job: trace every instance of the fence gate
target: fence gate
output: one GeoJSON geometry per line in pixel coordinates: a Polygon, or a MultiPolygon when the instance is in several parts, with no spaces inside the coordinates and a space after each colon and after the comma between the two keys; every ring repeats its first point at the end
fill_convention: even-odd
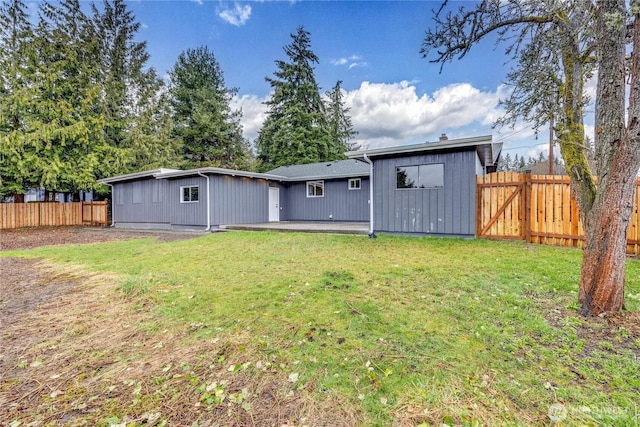
{"type": "Polygon", "coordinates": [[[82,221],[83,225],[107,225],[107,201],[99,201],[95,202],[93,201],[91,202],[82,202],[82,221]]]}
{"type": "MultiPolygon", "coordinates": [[[[477,178],[476,201],[476,236],[497,239],[522,239],[528,242],[551,245],[581,247],[584,245],[584,230],[581,222],[577,204],[571,193],[571,184],[568,176],[521,174],[513,172],[497,172],[477,178]]],[[[640,217],[638,209],[640,202],[640,180],[637,180],[634,201],[634,206],[628,234],[628,253],[640,254],[640,217]]]]}
{"type": "Polygon", "coordinates": [[[476,215],[476,237],[486,237],[498,239],[525,239],[525,226],[524,228],[526,201],[525,193],[526,185],[523,175],[513,172],[500,172],[477,177],[476,200],[477,204],[476,215]]]}

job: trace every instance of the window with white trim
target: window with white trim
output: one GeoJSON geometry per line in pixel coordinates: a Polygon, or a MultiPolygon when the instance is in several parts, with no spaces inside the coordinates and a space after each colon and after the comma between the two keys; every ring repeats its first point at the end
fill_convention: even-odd
{"type": "Polygon", "coordinates": [[[353,178],[348,180],[348,189],[351,190],[360,190],[361,188],[361,179],[359,178],[353,178]]]}
{"type": "Polygon", "coordinates": [[[199,200],[199,186],[184,186],[180,187],[181,197],[181,203],[185,203],[198,202],[199,200]]]}
{"type": "Polygon", "coordinates": [[[306,183],[307,185],[307,196],[308,198],[317,197],[324,197],[324,181],[310,181],[306,183]]]}
{"type": "Polygon", "coordinates": [[[440,163],[436,164],[431,164],[396,167],[396,174],[397,182],[396,189],[423,189],[444,188],[444,165],[440,163]]]}

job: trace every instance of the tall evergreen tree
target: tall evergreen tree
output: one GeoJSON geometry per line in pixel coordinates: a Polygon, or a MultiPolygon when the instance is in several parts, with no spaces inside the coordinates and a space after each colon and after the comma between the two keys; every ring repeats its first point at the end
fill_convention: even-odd
{"type": "Polygon", "coordinates": [[[22,202],[25,187],[29,185],[31,175],[25,168],[24,160],[25,154],[23,145],[19,137],[25,126],[25,114],[27,107],[30,70],[28,66],[28,60],[32,39],[32,27],[28,18],[27,8],[23,0],[6,0],[0,6],[0,198],[10,195],[14,195],[14,200],[22,202]]]}
{"type": "Polygon", "coordinates": [[[182,142],[186,167],[214,166],[237,169],[245,167],[248,148],[248,144],[242,136],[241,111],[231,110],[230,101],[237,92],[235,88],[226,88],[222,70],[213,53],[205,45],[196,49],[189,49],[181,54],[170,73],[170,92],[173,111],[174,133],[182,142]]]}
{"type": "Polygon", "coordinates": [[[507,153],[507,154],[503,156],[501,154],[498,164],[497,170],[500,171],[512,171],[512,161],[511,157],[509,153],[507,153]]]}
{"type": "Polygon", "coordinates": [[[327,100],[327,114],[330,134],[332,139],[331,147],[335,152],[332,154],[337,158],[344,156],[344,152],[355,149],[355,144],[348,142],[356,136],[358,132],[354,130],[351,118],[348,114],[350,109],[345,107],[343,99],[344,95],[341,87],[342,81],[339,80],[331,91],[326,92],[327,100]]]}
{"type": "Polygon", "coordinates": [[[258,156],[262,163],[261,170],[267,170],[288,164],[300,164],[332,160],[342,157],[344,150],[333,141],[330,132],[324,106],[314,72],[314,65],[320,61],[311,48],[310,33],[301,26],[292,36],[293,42],[283,48],[290,62],[276,60],[277,69],[273,78],[266,78],[273,90],[273,95],[266,103],[269,107],[267,117],[257,139],[258,156]]]}
{"type": "Polygon", "coordinates": [[[182,149],[179,139],[173,135],[173,124],[168,96],[164,83],[155,74],[155,70],[150,70],[154,72],[148,74],[150,81],[146,88],[147,94],[141,94],[140,99],[136,102],[132,122],[128,128],[126,143],[126,158],[127,170],[132,172],[163,167],[180,167],[182,149]]]}
{"type": "Polygon", "coordinates": [[[104,137],[112,155],[104,159],[99,175],[105,176],[161,166],[172,166],[177,162],[178,152],[176,144],[170,136],[171,123],[167,116],[168,110],[164,104],[167,98],[162,95],[164,86],[154,69],[147,66],[149,58],[146,42],[136,42],[135,37],[141,26],[123,0],[103,0],[102,12],[92,4],[93,15],[92,22],[99,43],[98,60],[102,90],[102,110],[105,116],[104,129],[104,137]]]}
{"type": "Polygon", "coordinates": [[[100,90],[98,69],[96,63],[97,40],[87,17],[82,11],[78,0],[65,0],[54,5],[44,2],[40,9],[40,17],[34,38],[35,54],[32,58],[35,71],[31,87],[29,111],[25,121],[25,131],[20,135],[21,143],[28,148],[29,155],[25,157],[25,162],[37,185],[49,190],[75,192],[80,189],[91,189],[96,187],[96,173],[106,149],[101,131],[103,118],[99,111],[100,90]]]}

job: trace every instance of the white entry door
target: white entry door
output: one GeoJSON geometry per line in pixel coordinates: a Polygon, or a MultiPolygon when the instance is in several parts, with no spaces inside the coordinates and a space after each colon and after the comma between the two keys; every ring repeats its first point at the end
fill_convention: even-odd
{"type": "Polygon", "coordinates": [[[275,222],[279,221],[280,217],[279,213],[280,211],[279,196],[279,188],[275,187],[269,187],[269,222],[275,222]]]}

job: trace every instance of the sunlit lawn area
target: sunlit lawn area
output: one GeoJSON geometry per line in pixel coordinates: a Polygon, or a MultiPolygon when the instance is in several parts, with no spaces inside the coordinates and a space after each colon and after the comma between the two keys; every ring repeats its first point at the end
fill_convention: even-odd
{"type": "MultiPolygon", "coordinates": [[[[22,256],[42,257],[61,265],[81,265],[84,270],[117,273],[117,298],[127,298],[134,304],[151,304],[153,320],[137,326],[158,335],[167,327],[181,327],[195,331],[184,342],[232,340],[240,344],[212,357],[210,363],[220,363],[230,375],[237,370],[249,377],[267,372],[289,379],[287,393],[299,393],[314,402],[336,397],[343,409],[357,415],[360,425],[541,425],[561,421],[561,425],[638,425],[640,382],[640,335],[634,330],[603,318],[585,320],[576,314],[581,251],[572,249],[493,241],[382,236],[376,239],[356,236],[258,232],[227,232],[165,244],[146,239],[104,244],[44,248],[17,253],[22,256]]],[[[204,389],[207,380],[194,376],[192,385],[202,397],[202,411],[211,410],[217,405],[247,404],[260,390],[247,390],[247,396],[216,401],[215,388],[204,389]]],[[[640,261],[627,261],[627,311],[638,312],[640,296],[640,261]]],[[[109,409],[115,420],[150,410],[141,403],[109,409]]],[[[298,425],[314,426],[313,420],[292,420],[298,425]]]]}

